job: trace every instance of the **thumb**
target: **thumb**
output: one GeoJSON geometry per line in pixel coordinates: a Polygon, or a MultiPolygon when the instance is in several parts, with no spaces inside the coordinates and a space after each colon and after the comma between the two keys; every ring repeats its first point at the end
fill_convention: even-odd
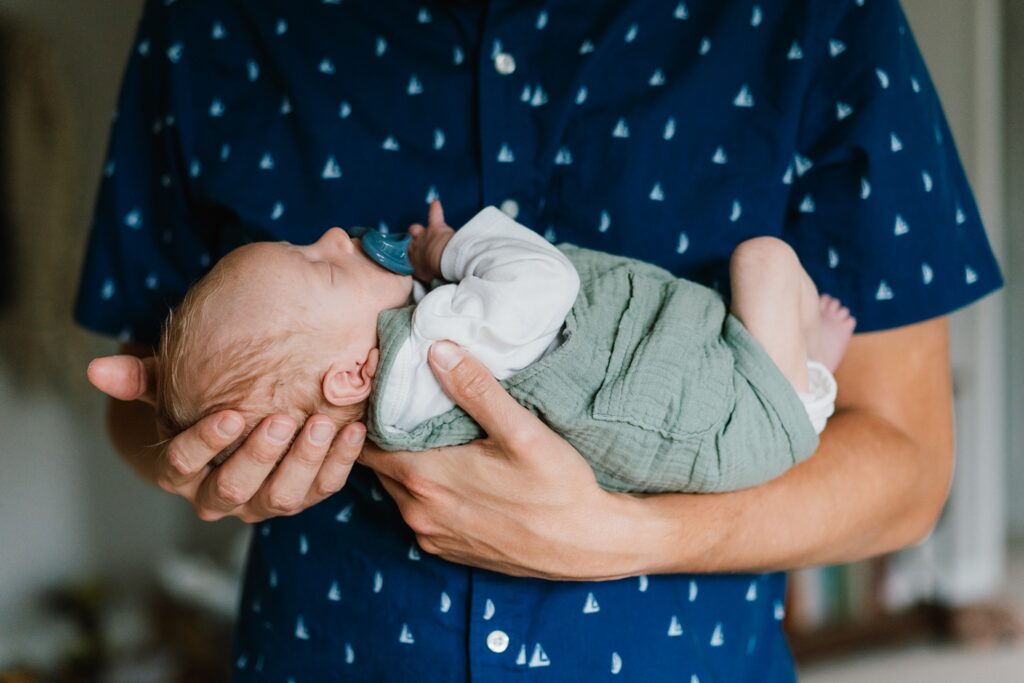
{"type": "Polygon", "coordinates": [[[96,388],[114,398],[125,401],[141,400],[151,404],[154,403],[156,361],[152,356],[144,358],[128,355],[116,355],[97,358],[90,362],[87,372],[88,379],[96,388]]]}
{"type": "Polygon", "coordinates": [[[493,376],[485,366],[459,346],[449,340],[434,342],[430,348],[429,361],[436,378],[448,396],[473,418],[493,440],[507,443],[515,437],[521,437],[532,429],[542,426],[541,422],[531,413],[514,400],[493,376]]]}

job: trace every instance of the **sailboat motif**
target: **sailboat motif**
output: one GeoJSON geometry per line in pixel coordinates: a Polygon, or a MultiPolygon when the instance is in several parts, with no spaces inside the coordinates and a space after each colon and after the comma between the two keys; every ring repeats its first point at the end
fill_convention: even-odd
{"type": "Polygon", "coordinates": [[[690,242],[688,236],[686,232],[681,232],[678,237],[676,248],[676,253],[680,255],[684,254],[688,250],[690,242]]]}
{"type": "Polygon", "coordinates": [[[803,199],[799,207],[799,211],[802,213],[814,213],[816,206],[812,196],[808,193],[803,199]]]}
{"type": "Polygon", "coordinates": [[[737,200],[733,200],[729,221],[732,222],[737,222],[742,215],[742,208],[741,203],[737,200]]]}
{"type": "Polygon", "coordinates": [[[342,173],[341,169],[333,155],[332,155],[327,158],[321,175],[323,179],[337,179],[342,177],[342,173]]]}
{"type": "Polygon", "coordinates": [[[387,50],[388,44],[387,40],[382,36],[378,36],[375,41],[375,48],[374,52],[376,57],[381,57],[385,54],[387,50]]]}
{"type": "Polygon", "coordinates": [[[248,661],[247,655],[245,653],[241,653],[237,658],[235,662],[235,667],[240,670],[244,670],[246,668],[248,661]]]}
{"type": "Polygon", "coordinates": [[[649,579],[647,575],[640,575],[638,578],[638,590],[641,592],[646,592],[648,588],[649,584],[649,579]]]}
{"type": "Polygon", "coordinates": [[[721,647],[724,643],[724,633],[722,623],[718,621],[713,632],[709,643],[711,647],[721,647]]]}
{"type": "Polygon", "coordinates": [[[443,130],[439,128],[436,128],[433,133],[433,150],[439,150],[443,148],[446,140],[445,134],[443,130]]]}
{"type": "Polygon", "coordinates": [[[879,301],[890,300],[894,297],[894,293],[890,286],[883,280],[879,284],[875,298],[879,301]]]}
{"type": "Polygon", "coordinates": [[[104,167],[103,171],[103,175],[108,178],[113,176],[116,170],[116,162],[110,159],[104,167]]]}
{"type": "Polygon", "coordinates": [[[543,235],[546,240],[550,243],[555,243],[557,236],[553,226],[549,225],[546,229],[543,235]]]}
{"type": "Polygon", "coordinates": [[[487,599],[485,602],[483,617],[484,620],[488,620],[492,619],[495,613],[496,609],[494,604],[491,599],[487,599]]]}
{"type": "Polygon", "coordinates": [[[782,178],[782,183],[786,185],[791,185],[793,182],[794,168],[792,163],[788,165],[786,170],[782,178]]]}
{"type": "Polygon", "coordinates": [[[586,101],[588,94],[588,90],[586,86],[581,86],[577,92],[575,99],[575,103],[578,105],[582,105],[586,101]]]}
{"type": "Polygon", "coordinates": [[[525,84],[520,96],[520,101],[525,103],[529,103],[532,97],[532,92],[531,88],[529,84],[525,84]]]}
{"type": "Polygon", "coordinates": [[[785,616],[785,608],[783,602],[779,600],[775,600],[773,607],[773,616],[776,621],[782,621],[785,616]]]}
{"type": "Polygon", "coordinates": [[[124,224],[128,227],[134,229],[141,229],[143,222],[142,214],[140,209],[134,208],[125,215],[124,220],[124,224]]]}
{"type": "Polygon", "coordinates": [[[600,213],[600,220],[598,230],[600,233],[604,233],[608,231],[610,227],[611,223],[610,215],[607,210],[602,210],[600,213]]]}
{"type": "Polygon", "coordinates": [[[159,284],[159,279],[155,273],[151,273],[147,275],[144,281],[144,285],[147,289],[154,290],[158,288],[159,284]]]}
{"type": "Polygon", "coordinates": [[[259,64],[254,60],[251,59],[246,62],[247,77],[250,82],[254,82],[259,79],[260,71],[259,64]]]}
{"type": "Polygon", "coordinates": [[[736,96],[733,101],[734,106],[746,108],[753,107],[754,105],[754,98],[748,86],[744,84],[739,92],[736,96]]]}
{"type": "Polygon", "coordinates": [[[340,510],[335,517],[335,521],[343,523],[348,523],[351,519],[354,503],[349,503],[340,510]]]}
{"type": "Polygon", "coordinates": [[[839,56],[841,54],[846,50],[846,45],[841,41],[837,39],[833,39],[829,41],[829,52],[830,56],[834,58],[839,56]]]}
{"type": "Polygon", "coordinates": [[[588,592],[582,611],[585,614],[590,614],[600,612],[600,607],[593,593],[592,592],[588,592]]]}
{"type": "Polygon", "coordinates": [[[397,140],[393,135],[389,135],[382,144],[382,149],[389,151],[397,151],[401,148],[397,140]]]}
{"type": "Polygon", "coordinates": [[[962,208],[958,205],[956,208],[955,217],[955,221],[957,225],[963,225],[966,221],[966,215],[962,208]]]}
{"type": "MultiPolygon", "coordinates": [[[[376,484],[372,484],[370,490],[371,499],[376,502],[380,502],[384,500],[384,496],[383,494],[376,484]]],[[[383,231],[386,232],[386,230],[383,231]]]]}
{"type": "Polygon", "coordinates": [[[834,248],[830,247],[828,249],[828,262],[829,268],[834,269],[838,266],[839,262],[839,256],[837,251],[834,248]]]}
{"type": "Polygon", "coordinates": [[[219,157],[222,162],[228,160],[231,151],[231,147],[229,143],[224,143],[221,147],[219,157]]]}
{"type": "Polygon", "coordinates": [[[408,83],[406,93],[411,96],[421,94],[423,91],[423,87],[421,82],[415,74],[412,74],[408,83]]]}
{"type": "Polygon", "coordinates": [[[306,555],[309,549],[308,540],[305,534],[300,534],[299,539],[299,551],[301,555],[306,555]]]}
{"type": "Polygon", "coordinates": [[[595,47],[592,41],[588,40],[584,40],[581,44],[579,50],[580,55],[592,53],[594,51],[595,47]]]}
{"type": "Polygon", "coordinates": [[[331,583],[327,596],[328,601],[337,602],[341,600],[341,594],[340,589],[336,581],[331,583]]]}
{"type": "Polygon", "coordinates": [[[685,2],[679,2],[676,6],[673,13],[674,18],[681,20],[685,20],[689,18],[689,14],[688,9],[685,2]]]}
{"type": "Polygon", "coordinates": [[[424,7],[419,9],[417,16],[417,23],[423,24],[432,22],[432,16],[430,12],[427,8],[424,7]]]}
{"type": "Polygon", "coordinates": [[[751,581],[746,592],[745,599],[746,601],[751,602],[756,601],[758,593],[757,589],[757,585],[756,581],[751,581]]]}
{"type": "Polygon", "coordinates": [[[567,147],[563,146],[557,152],[554,162],[557,165],[570,165],[572,162],[572,156],[570,151],[567,147]]]}
{"type": "Polygon", "coordinates": [[[787,54],[787,59],[793,61],[799,60],[803,59],[803,52],[801,47],[798,42],[793,42],[791,45],[787,54]]]}
{"type": "Polygon", "coordinates": [[[522,644],[520,650],[515,661],[516,665],[520,665],[521,666],[527,664],[526,652],[526,648],[525,644],[522,644]]]}
{"type": "Polygon", "coordinates": [[[168,58],[172,63],[176,64],[180,62],[183,52],[183,44],[179,42],[180,43],[175,43],[168,47],[166,54],[168,58]]]}
{"type": "Polygon", "coordinates": [[[802,177],[813,167],[813,163],[810,159],[799,154],[795,154],[794,157],[795,168],[798,177],[802,177]]]}
{"type": "Polygon", "coordinates": [[[220,40],[226,37],[226,31],[223,25],[219,20],[213,23],[211,30],[211,38],[214,40],[220,40]]]}
{"type": "Polygon", "coordinates": [[[890,79],[886,71],[880,68],[876,68],[875,73],[880,85],[884,89],[888,89],[890,83],[890,79]]]}
{"type": "Polygon", "coordinates": [[[430,204],[432,202],[436,199],[439,199],[439,194],[435,186],[431,185],[428,189],[427,193],[424,200],[426,204],[430,204]]]}
{"type": "Polygon", "coordinates": [[[754,5],[752,12],[750,21],[750,25],[755,28],[760,26],[762,22],[763,18],[763,11],[759,5],[754,5]]]}
{"type": "Polygon", "coordinates": [[[344,645],[344,660],[346,664],[350,664],[354,663],[355,659],[355,653],[353,648],[350,643],[346,642],[344,645]]]}
{"type": "Polygon", "coordinates": [[[679,620],[676,615],[672,615],[669,626],[666,634],[670,637],[677,637],[683,635],[683,629],[679,620]]]}
{"type": "Polygon", "coordinates": [[[401,632],[399,636],[399,642],[405,644],[414,644],[415,640],[413,635],[407,624],[403,623],[402,626],[401,632]]]}
{"type": "Polygon", "coordinates": [[[442,613],[446,613],[450,611],[451,607],[451,599],[447,592],[442,591],[440,598],[440,610],[442,613]]]}
{"type": "Polygon", "coordinates": [[[965,281],[968,285],[973,284],[978,281],[978,276],[976,272],[969,266],[965,266],[965,281]]]}
{"type": "Polygon", "coordinates": [[[335,66],[332,60],[325,57],[320,62],[318,66],[318,70],[322,73],[326,75],[333,75],[335,72],[335,66]]]}
{"type": "Polygon", "coordinates": [[[208,112],[210,116],[215,118],[222,117],[225,111],[225,107],[223,101],[216,97],[211,103],[208,112]]]}
{"type": "Polygon", "coordinates": [[[900,138],[893,132],[890,135],[890,141],[891,151],[894,153],[901,151],[903,148],[903,144],[900,138]]]}
{"type": "Polygon", "coordinates": [[[621,657],[617,652],[613,652],[611,662],[611,668],[610,670],[612,674],[617,674],[621,672],[622,668],[622,661],[621,657]]]}
{"type": "Polygon", "coordinates": [[[284,19],[278,19],[275,25],[275,33],[279,36],[283,35],[287,32],[288,28],[288,22],[284,19]]]}
{"type": "Polygon", "coordinates": [[[304,623],[303,617],[300,615],[297,619],[294,634],[296,639],[305,640],[310,640],[310,635],[304,623]]]}
{"type": "Polygon", "coordinates": [[[934,183],[932,178],[930,174],[926,171],[922,171],[922,180],[925,192],[929,193],[932,191],[934,183]]]}
{"type": "Polygon", "coordinates": [[[692,674],[691,676],[690,683],[700,683],[698,676],[696,674],[692,674]]]}
{"type": "Polygon", "coordinates": [[[928,263],[921,263],[921,270],[922,280],[923,284],[927,285],[931,283],[933,279],[934,274],[932,269],[928,263]]]}
{"type": "Polygon", "coordinates": [[[269,152],[265,152],[262,156],[259,163],[259,168],[262,170],[273,170],[275,167],[275,162],[272,156],[269,152]]]}
{"type": "Polygon", "coordinates": [[[895,218],[894,231],[894,235],[898,236],[903,235],[909,232],[909,227],[907,223],[901,215],[897,214],[895,218]]]}
{"type": "Polygon", "coordinates": [[[660,182],[656,182],[649,194],[649,198],[654,201],[664,201],[664,193],[660,182]]]}
{"type": "Polygon", "coordinates": [[[664,85],[666,80],[664,73],[661,68],[657,68],[652,74],[649,79],[649,86],[656,87],[664,85]]]}
{"type": "Polygon", "coordinates": [[[540,643],[537,643],[534,649],[528,665],[531,668],[543,667],[550,666],[551,662],[542,647],[540,643]]]}
{"type": "Polygon", "coordinates": [[[277,587],[278,583],[278,577],[277,573],[275,569],[270,569],[268,577],[268,583],[271,588],[277,587]]]}
{"type": "Polygon", "coordinates": [[[144,57],[149,55],[151,43],[148,39],[145,39],[140,41],[137,47],[137,51],[139,55],[144,57]]]}
{"type": "Polygon", "coordinates": [[[723,147],[722,146],[718,146],[715,151],[712,158],[712,162],[719,165],[723,165],[728,163],[728,157],[723,147]]]}
{"type": "Polygon", "coordinates": [[[865,200],[869,198],[871,193],[871,186],[869,182],[866,178],[861,178],[861,184],[860,199],[865,200]]]}
{"type": "Polygon", "coordinates": [[[108,278],[104,280],[100,293],[101,298],[104,300],[110,300],[113,296],[115,292],[115,285],[112,279],[108,278]]]}
{"type": "Polygon", "coordinates": [[[546,92],[540,84],[537,84],[536,88],[534,89],[532,97],[530,101],[531,106],[536,107],[542,106],[548,102],[548,96],[546,92]]]}
{"type": "Polygon", "coordinates": [[[852,106],[844,102],[838,101],[836,107],[836,114],[837,120],[841,121],[845,119],[850,116],[853,112],[852,106]]]}
{"type": "Polygon", "coordinates": [[[616,138],[628,138],[630,134],[628,126],[624,118],[619,118],[612,132],[612,136],[616,138]]]}
{"type": "Polygon", "coordinates": [[[698,52],[702,56],[707,55],[710,51],[712,44],[710,38],[704,37],[701,41],[698,52]]]}
{"type": "Polygon", "coordinates": [[[382,589],[383,585],[383,577],[381,572],[377,570],[374,575],[372,591],[375,593],[380,593],[382,589]]]}
{"type": "Polygon", "coordinates": [[[192,178],[196,178],[200,176],[202,171],[202,167],[201,162],[197,159],[193,159],[189,166],[189,176],[192,178]]]}
{"type": "Polygon", "coordinates": [[[514,155],[511,149],[507,144],[503,144],[497,156],[497,161],[501,163],[512,163],[514,160],[514,155]]]}
{"type": "Polygon", "coordinates": [[[676,128],[676,122],[674,117],[669,117],[666,121],[663,131],[663,139],[667,140],[671,140],[675,136],[676,128]]]}
{"type": "Polygon", "coordinates": [[[546,26],[548,22],[548,14],[546,10],[541,10],[538,14],[536,21],[535,26],[537,30],[543,30],[546,26]]]}
{"type": "Polygon", "coordinates": [[[913,75],[910,79],[912,89],[914,93],[920,93],[921,89],[920,83],[913,75]]]}
{"type": "Polygon", "coordinates": [[[689,602],[694,602],[698,595],[698,586],[695,580],[692,580],[689,582],[688,597],[689,602]]]}
{"type": "Polygon", "coordinates": [[[464,52],[461,47],[457,45],[453,47],[453,65],[461,65],[465,58],[464,52]]]}

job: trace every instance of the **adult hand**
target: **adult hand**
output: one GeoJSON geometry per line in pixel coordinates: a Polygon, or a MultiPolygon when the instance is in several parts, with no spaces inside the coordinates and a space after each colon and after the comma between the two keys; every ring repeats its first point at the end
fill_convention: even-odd
{"type": "MultiPolygon", "coordinates": [[[[236,441],[245,429],[244,419],[237,411],[227,410],[210,415],[167,442],[148,447],[156,438],[118,438],[116,431],[155,434],[155,420],[142,432],[135,423],[153,418],[152,410],[119,419],[113,405],[110,420],[116,443],[133,442],[121,452],[146,479],[165,490],[188,499],[199,517],[210,522],[231,515],[250,523],[276,516],[295,514],[321,501],[342,488],[362,447],[366,427],[356,422],[339,431],[326,415],[312,415],[298,431],[294,420],[285,414],[271,415],[259,422],[234,453],[219,467],[210,464],[219,452],[236,441]]],[[[157,362],[152,356],[118,355],[93,359],[87,372],[91,384],[118,401],[139,401],[153,406],[157,362]]]]}
{"type": "Polygon", "coordinates": [[[609,579],[638,573],[644,562],[631,551],[631,537],[637,521],[634,498],[601,490],[589,465],[572,446],[509,396],[483,365],[450,341],[432,345],[428,362],[445,392],[482,426],[488,437],[465,445],[422,452],[387,452],[368,444],[359,461],[375,470],[385,488],[396,501],[407,524],[412,528],[422,549],[445,559],[510,574],[553,579],[609,579]]]}

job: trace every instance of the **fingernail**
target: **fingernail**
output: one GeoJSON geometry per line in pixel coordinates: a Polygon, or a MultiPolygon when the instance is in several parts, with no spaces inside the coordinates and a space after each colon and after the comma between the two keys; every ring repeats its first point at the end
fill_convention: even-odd
{"type": "Polygon", "coordinates": [[[435,343],[431,347],[431,351],[437,363],[445,370],[450,370],[456,366],[463,358],[463,350],[457,345],[448,341],[440,341],[435,343]]]}
{"type": "Polygon", "coordinates": [[[325,422],[318,422],[310,429],[310,441],[317,445],[322,445],[328,442],[334,434],[334,428],[332,424],[325,422]]]}
{"type": "Polygon", "coordinates": [[[217,430],[220,435],[224,437],[231,437],[236,435],[243,427],[243,420],[237,415],[232,414],[224,417],[217,423],[217,430]]]}
{"type": "Polygon", "coordinates": [[[267,437],[271,442],[279,444],[283,443],[289,439],[293,432],[293,428],[291,424],[284,420],[273,420],[267,431],[267,437]]]}
{"type": "Polygon", "coordinates": [[[346,441],[351,445],[357,445],[362,441],[363,437],[363,433],[362,429],[358,428],[351,428],[346,436],[346,441]]]}

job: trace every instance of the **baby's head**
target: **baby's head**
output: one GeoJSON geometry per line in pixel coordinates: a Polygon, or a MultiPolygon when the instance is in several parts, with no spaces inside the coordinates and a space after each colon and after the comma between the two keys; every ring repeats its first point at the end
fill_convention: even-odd
{"type": "Polygon", "coordinates": [[[317,412],[331,416],[339,427],[362,418],[378,360],[376,326],[379,311],[404,303],[412,280],[389,273],[367,258],[342,229],[332,228],[312,245],[298,246],[283,242],[250,243],[231,252],[194,286],[165,322],[160,345],[157,396],[158,421],[166,435],[176,435],[211,413],[234,408],[244,416],[247,427],[237,444],[268,414],[287,413],[300,424],[317,412]]]}

